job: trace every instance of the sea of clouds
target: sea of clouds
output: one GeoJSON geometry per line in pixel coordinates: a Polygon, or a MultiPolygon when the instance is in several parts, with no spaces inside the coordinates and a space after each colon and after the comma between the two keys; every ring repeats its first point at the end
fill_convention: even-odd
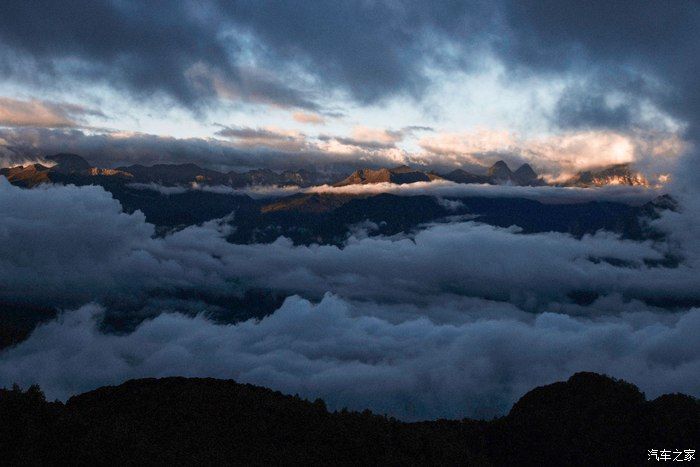
{"type": "Polygon", "coordinates": [[[467,221],[429,225],[416,233],[389,237],[351,236],[342,248],[330,245],[296,246],[284,237],[271,244],[238,245],[225,242],[231,226],[216,220],[159,238],[140,212],[125,214],[118,202],[100,187],[43,186],[30,190],[16,188],[0,177],[0,300],[61,307],[65,311],[55,320],[39,326],[27,340],[0,353],[0,385],[39,383],[49,398],[60,398],[134,377],[177,375],[231,378],[327,401],[331,408],[370,409],[409,420],[449,417],[489,417],[502,414],[526,391],[583,370],[602,372],[634,382],[649,396],[678,391],[700,396],[700,310],[690,305],[660,308],[659,303],[697,303],[700,299],[699,213],[693,197],[685,198],[681,213],[666,212],[655,224],[669,234],[665,241],[629,241],[604,231],[578,239],[562,233],[523,234],[516,228],[500,228],[467,221]],[[250,288],[264,288],[289,296],[279,309],[265,318],[224,325],[207,318],[208,305],[182,298],[181,290],[224,295],[241,294],[250,288]],[[136,297],[160,313],[125,334],[104,333],[100,326],[108,303],[113,312],[136,297]],[[572,303],[571,293],[584,292],[598,298],[588,305],[572,303]],[[652,264],[670,254],[682,259],[678,267],[663,267],[652,264]]]}

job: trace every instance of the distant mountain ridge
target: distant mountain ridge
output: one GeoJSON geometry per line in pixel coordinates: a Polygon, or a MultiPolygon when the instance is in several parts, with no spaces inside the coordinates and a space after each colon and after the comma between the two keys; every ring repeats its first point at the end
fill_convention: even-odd
{"type": "Polygon", "coordinates": [[[529,164],[522,164],[516,171],[512,171],[505,161],[496,161],[487,171],[485,175],[481,175],[468,172],[461,169],[457,169],[442,176],[442,178],[458,183],[476,183],[496,185],[535,186],[543,186],[548,184],[537,174],[529,164]]]}
{"type": "Polygon", "coordinates": [[[384,168],[375,170],[371,169],[361,169],[356,171],[348,177],[341,181],[335,184],[335,186],[343,186],[361,184],[388,183],[401,184],[406,184],[418,182],[428,182],[442,178],[435,173],[426,173],[416,169],[413,169],[405,165],[402,165],[397,167],[388,169],[384,168]]]}
{"type": "Polygon", "coordinates": [[[57,164],[52,167],[53,170],[63,173],[79,173],[88,171],[91,167],[89,163],[83,158],[75,154],[60,153],[53,155],[47,156],[46,159],[57,164]]]}
{"type": "MultiPolygon", "coordinates": [[[[55,165],[30,164],[0,171],[15,185],[27,188],[43,183],[56,183],[101,186],[120,202],[126,212],[142,211],[159,235],[237,212],[234,221],[235,231],[228,240],[237,243],[271,242],[281,236],[289,237],[296,244],[320,243],[342,245],[355,224],[372,223],[368,235],[391,235],[410,231],[427,222],[435,222],[451,216],[471,216],[481,222],[502,227],[517,225],[527,233],[550,231],[565,232],[577,237],[603,228],[633,239],[654,238],[660,234],[653,229],[645,228],[641,219],[646,216],[654,216],[656,209],[671,208],[664,206],[633,206],[622,203],[606,202],[550,204],[519,198],[488,199],[482,196],[459,197],[459,203],[449,209],[428,193],[424,196],[391,196],[351,191],[346,194],[326,191],[253,199],[243,193],[217,193],[207,190],[180,190],[169,193],[134,184],[138,182],[148,186],[152,183],[187,187],[192,183],[216,185],[243,186],[247,183],[269,184],[281,177],[289,181],[295,174],[307,180],[310,175],[303,171],[278,173],[266,169],[250,171],[243,176],[234,172],[225,174],[200,168],[194,164],[123,167],[119,169],[98,169],[72,155],[46,158],[55,165]],[[222,175],[232,180],[216,179],[222,175]]],[[[371,172],[395,183],[412,183],[415,178],[437,180],[438,174],[421,172],[406,166],[371,172]]],[[[507,177],[505,183],[512,184],[511,178],[519,177],[522,184],[537,184],[540,180],[529,166],[525,165],[512,173],[505,163],[499,164],[490,172],[492,176],[507,177]]],[[[463,170],[444,175],[445,179],[459,176],[458,183],[489,183],[488,175],[476,176],[463,170]]],[[[365,173],[364,182],[375,181],[365,173]]]]}
{"type": "MultiPolygon", "coordinates": [[[[123,181],[169,185],[189,185],[193,184],[222,185],[238,188],[250,186],[292,186],[307,187],[331,183],[336,187],[382,183],[403,184],[444,180],[462,184],[481,184],[523,186],[544,186],[549,184],[528,164],[524,164],[514,171],[503,161],[497,161],[482,175],[459,169],[443,174],[402,165],[394,168],[360,169],[345,178],[321,173],[309,169],[289,170],[278,172],[265,168],[240,172],[232,171],[225,173],[201,167],[193,163],[175,164],[157,164],[150,166],[137,164],[119,167],[115,169],[94,167],[82,157],[75,154],[62,153],[44,157],[48,164],[33,164],[0,169],[0,174],[16,185],[30,188],[39,184],[55,181],[70,182],[70,177],[114,177],[123,181]]],[[[619,164],[595,170],[583,171],[555,186],[588,187],[598,187],[609,185],[650,186],[644,176],[633,171],[630,164],[619,164]]]]}
{"type": "Polygon", "coordinates": [[[46,156],[45,160],[53,165],[34,164],[22,165],[0,169],[0,174],[6,177],[11,183],[28,188],[44,183],[53,182],[67,182],[66,177],[116,177],[130,182],[145,183],[154,183],[168,185],[187,185],[195,183],[230,186],[236,188],[259,185],[274,185],[285,186],[294,185],[303,187],[332,182],[330,178],[314,171],[303,169],[292,171],[275,172],[269,169],[256,169],[241,173],[233,171],[225,173],[203,168],[193,163],[175,164],[157,164],[149,166],[137,164],[115,168],[117,169],[93,167],[81,155],[62,153],[54,155],[46,156]]]}
{"type": "Polygon", "coordinates": [[[7,168],[0,168],[0,175],[4,176],[12,183],[16,185],[31,188],[40,184],[58,181],[65,181],[65,177],[93,177],[104,176],[128,179],[133,179],[132,174],[116,169],[100,168],[91,166],[83,157],[75,154],[61,153],[44,157],[44,159],[54,165],[44,165],[39,163],[29,164],[25,166],[21,165],[7,168]]]}
{"type": "Polygon", "coordinates": [[[17,166],[9,168],[0,168],[0,175],[5,176],[9,182],[15,185],[30,188],[43,183],[49,183],[52,181],[49,175],[52,168],[38,163],[23,166],[17,166]]]}
{"type": "Polygon", "coordinates": [[[561,184],[562,186],[583,187],[581,188],[594,187],[598,187],[610,185],[649,186],[649,182],[642,174],[633,171],[630,164],[625,163],[610,166],[595,170],[591,170],[581,171],[561,184]]]}
{"type": "Polygon", "coordinates": [[[513,173],[504,161],[498,161],[488,169],[485,175],[476,174],[460,169],[456,169],[446,174],[440,174],[432,171],[426,172],[403,165],[390,169],[384,168],[375,170],[366,168],[358,170],[345,179],[335,184],[335,186],[345,186],[349,185],[383,183],[406,184],[417,182],[428,182],[438,180],[446,180],[464,184],[488,184],[497,185],[536,186],[546,185],[546,182],[537,175],[530,165],[524,164],[513,173]]]}

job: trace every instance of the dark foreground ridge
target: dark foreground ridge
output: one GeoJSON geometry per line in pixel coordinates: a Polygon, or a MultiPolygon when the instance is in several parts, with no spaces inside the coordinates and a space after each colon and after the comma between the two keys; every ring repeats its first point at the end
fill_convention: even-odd
{"type": "Polygon", "coordinates": [[[568,380],[533,389],[518,401],[507,416],[490,421],[452,420],[406,423],[367,412],[328,412],[322,400],[311,402],[260,387],[225,380],[176,378],[131,380],[117,387],[104,387],[72,398],[66,403],[46,402],[39,388],[0,390],[0,455],[5,465],[30,464],[245,464],[360,465],[364,464],[503,465],[638,465],[646,463],[649,449],[696,449],[700,434],[700,401],[681,394],[665,395],[650,401],[632,384],[593,373],[577,373],[568,380]]]}

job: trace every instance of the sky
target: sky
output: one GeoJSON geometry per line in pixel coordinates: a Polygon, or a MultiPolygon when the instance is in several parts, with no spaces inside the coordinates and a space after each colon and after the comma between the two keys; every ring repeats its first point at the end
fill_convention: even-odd
{"type": "Polygon", "coordinates": [[[137,377],[176,375],[230,378],[326,401],[331,409],[370,409],[406,420],[499,416],[532,387],[568,378],[575,371],[595,371],[633,382],[650,398],[674,391],[700,396],[700,158],[700,8],[691,1],[360,1],[78,1],[50,2],[5,0],[0,8],[0,165],[24,164],[58,152],[76,152],[96,166],[191,162],[219,170],[308,168],[338,170],[406,164],[438,170],[482,168],[502,158],[514,167],[525,162],[553,180],[591,167],[628,162],[651,177],[669,173],[671,182],[661,189],[618,187],[586,189],[460,185],[440,183],[304,189],[309,192],[427,194],[449,207],[465,196],[503,196],[562,202],[588,200],[640,203],[669,192],[679,206],[647,221],[661,235],[633,242],[605,230],[579,238],[556,232],[525,234],[516,226],[501,228],[460,217],[391,236],[367,235],[374,225],[358,225],[341,245],[297,245],[282,237],[269,244],[233,244],[226,240],[232,228],[225,217],[160,236],[140,211],[129,213],[102,186],[44,185],[24,190],[0,178],[0,302],[59,308],[59,317],[41,324],[25,341],[0,352],[0,386],[39,384],[51,400],[137,377]],[[277,310],[264,318],[226,324],[213,319],[247,291],[263,289],[283,296],[277,310]],[[130,332],[104,333],[106,317],[142,317],[130,332]],[[583,304],[571,299],[582,292],[593,299],[583,304]]]}
{"type": "Polygon", "coordinates": [[[691,2],[639,5],[635,2],[594,3],[585,7],[574,2],[467,2],[359,1],[342,3],[280,1],[260,2],[181,1],[177,2],[81,1],[54,3],[6,1],[0,25],[0,137],[2,165],[12,165],[65,149],[84,155],[97,166],[117,166],[131,163],[194,162],[217,169],[384,166],[405,163],[437,169],[482,167],[502,158],[516,165],[527,161],[551,178],[561,178],[583,169],[621,162],[634,162],[650,177],[669,173],[695,136],[697,61],[682,59],[698,52],[697,10],[691,2]]]}

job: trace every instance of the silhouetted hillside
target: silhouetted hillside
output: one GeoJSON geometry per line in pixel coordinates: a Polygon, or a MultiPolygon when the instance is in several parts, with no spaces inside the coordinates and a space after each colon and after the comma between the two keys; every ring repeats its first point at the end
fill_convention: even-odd
{"type": "Polygon", "coordinates": [[[700,436],[700,405],[697,399],[681,395],[665,395],[649,403],[634,385],[592,373],[577,373],[567,381],[533,389],[519,400],[507,416],[490,422],[470,420],[405,423],[368,412],[328,412],[322,400],[310,402],[264,388],[222,380],[174,378],[133,380],[116,387],[105,387],[71,398],[66,404],[46,402],[39,388],[0,390],[0,453],[6,465],[33,464],[212,464],[275,465],[292,463],[302,465],[636,465],[646,462],[649,449],[694,449],[700,436]]]}

